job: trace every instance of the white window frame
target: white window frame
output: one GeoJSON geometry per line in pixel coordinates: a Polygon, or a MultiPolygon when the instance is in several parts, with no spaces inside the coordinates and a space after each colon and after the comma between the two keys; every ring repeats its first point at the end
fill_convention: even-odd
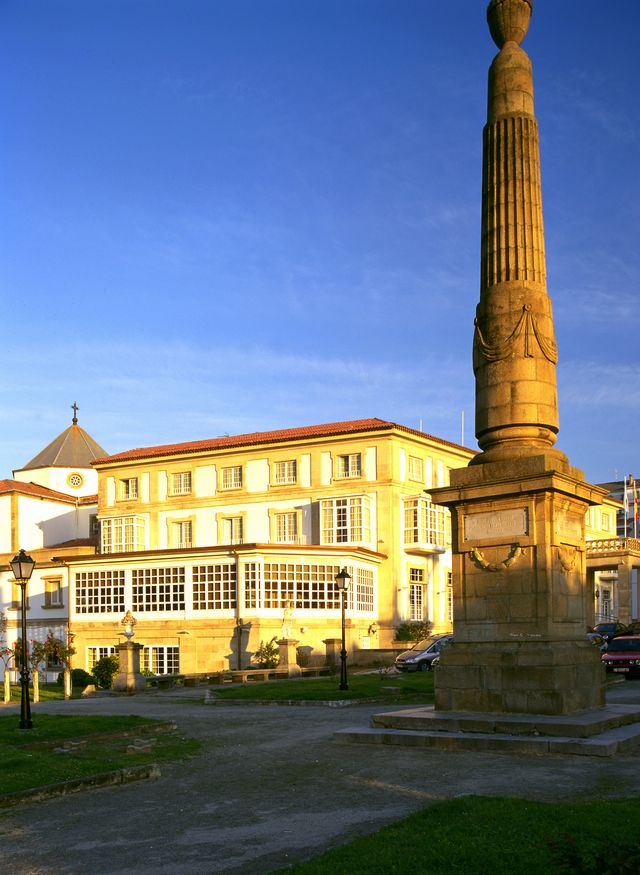
{"type": "Polygon", "coordinates": [[[179,472],[175,472],[171,474],[171,495],[182,495],[191,494],[192,490],[192,475],[191,471],[183,471],[179,472]]]}
{"type": "Polygon", "coordinates": [[[134,515],[128,515],[120,517],[112,517],[101,520],[101,545],[100,552],[104,554],[126,552],[135,552],[146,548],[146,518],[134,515]]]}
{"type": "Polygon", "coordinates": [[[409,455],[408,464],[408,475],[409,479],[424,483],[424,460],[419,457],[409,455]]]}
{"type": "Polygon", "coordinates": [[[434,504],[429,499],[421,497],[412,497],[403,499],[403,540],[405,545],[422,544],[442,548],[446,547],[447,533],[446,518],[444,508],[434,504]]]}
{"type": "Polygon", "coordinates": [[[241,464],[236,466],[230,466],[222,467],[222,482],[221,489],[226,490],[241,489],[243,485],[243,473],[241,464]]]}
{"type": "Polygon", "coordinates": [[[129,478],[123,478],[119,480],[119,496],[120,500],[132,500],[137,499],[139,495],[138,482],[138,477],[133,477],[129,478]]]}
{"type": "Polygon", "coordinates": [[[173,645],[148,645],[143,648],[141,655],[141,671],[150,671],[155,675],[179,674],[180,666],[180,659],[179,646],[173,645]]]}
{"type": "Polygon", "coordinates": [[[171,521],[172,530],[171,535],[171,546],[181,549],[188,549],[194,546],[193,541],[193,520],[178,520],[176,521],[171,521]]]}
{"type": "Polygon", "coordinates": [[[371,540],[371,504],[370,497],[366,495],[360,496],[350,496],[321,500],[320,504],[321,532],[321,544],[344,543],[362,543],[369,544],[371,540]]]}
{"type": "Polygon", "coordinates": [[[274,464],[274,483],[279,485],[282,484],[295,484],[297,481],[297,460],[293,459],[292,460],[276,461],[274,464]]]}
{"type": "Polygon", "coordinates": [[[296,511],[277,512],[275,515],[274,524],[275,543],[298,543],[298,515],[296,511]]]}
{"type": "Polygon", "coordinates": [[[64,607],[63,598],[63,582],[62,577],[52,577],[50,578],[44,578],[44,606],[47,608],[60,608],[64,607]]]}
{"type": "Polygon", "coordinates": [[[336,466],[335,479],[343,479],[358,478],[362,476],[362,454],[361,452],[346,454],[340,454],[336,456],[336,466]]]}
{"type": "Polygon", "coordinates": [[[115,646],[111,645],[92,645],[86,647],[86,669],[90,674],[97,662],[103,657],[115,655],[115,646]]]}
{"type": "Polygon", "coordinates": [[[244,517],[240,515],[234,516],[223,517],[221,521],[222,527],[222,543],[227,544],[240,544],[244,543],[244,517]]]}

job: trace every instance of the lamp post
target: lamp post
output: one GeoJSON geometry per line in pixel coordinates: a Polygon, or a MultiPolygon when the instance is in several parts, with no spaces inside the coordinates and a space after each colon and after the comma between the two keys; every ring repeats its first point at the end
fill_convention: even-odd
{"type": "Polygon", "coordinates": [[[340,654],[341,662],[340,681],[339,690],[348,690],[346,661],[347,655],[345,637],[345,611],[346,595],[352,578],[344,567],[335,577],[336,584],[341,594],[341,649],[340,654]]]}
{"type": "Polygon", "coordinates": [[[20,549],[19,553],[14,557],[10,564],[15,579],[21,589],[21,634],[22,638],[21,669],[21,711],[19,729],[31,729],[33,725],[31,718],[29,695],[29,677],[26,622],[26,589],[36,563],[32,558],[25,553],[24,549],[20,549]]]}

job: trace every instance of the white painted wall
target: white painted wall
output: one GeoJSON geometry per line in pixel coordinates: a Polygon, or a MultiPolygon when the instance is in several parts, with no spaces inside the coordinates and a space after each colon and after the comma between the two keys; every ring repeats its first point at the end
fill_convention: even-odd
{"type": "Polygon", "coordinates": [[[299,459],[299,485],[302,487],[311,487],[311,454],[303,454],[299,459]]]}
{"type": "Polygon", "coordinates": [[[4,495],[0,497],[0,553],[7,553],[12,550],[11,531],[11,495],[4,495]]]}
{"type": "Polygon", "coordinates": [[[262,459],[248,461],[245,467],[246,485],[247,492],[262,492],[267,491],[269,484],[269,463],[268,459],[262,459]]]}
{"type": "Polygon", "coordinates": [[[367,481],[375,481],[377,478],[377,452],[376,447],[366,447],[364,454],[364,476],[367,481]]]}
{"type": "Polygon", "coordinates": [[[96,469],[89,468],[47,467],[40,469],[32,469],[14,472],[14,479],[20,482],[32,482],[69,495],[78,496],[92,495],[98,492],[98,475],[96,469]],[[70,474],[75,472],[80,473],[85,481],[79,488],[72,488],[67,481],[70,474]]]}
{"type": "Polygon", "coordinates": [[[216,492],[216,467],[213,465],[204,465],[195,467],[194,476],[194,494],[198,497],[213,496],[216,492]]]}

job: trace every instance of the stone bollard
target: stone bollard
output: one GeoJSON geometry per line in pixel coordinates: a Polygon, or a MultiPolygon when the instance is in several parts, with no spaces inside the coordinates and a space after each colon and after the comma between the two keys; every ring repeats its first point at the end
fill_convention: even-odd
{"type": "Polygon", "coordinates": [[[66,701],[72,698],[72,678],[70,669],[66,668],[63,675],[64,691],[64,697],[66,701]]]}
{"type": "Polygon", "coordinates": [[[6,704],[11,701],[11,692],[10,673],[9,669],[5,668],[4,675],[4,703],[6,704]]]}
{"type": "Polygon", "coordinates": [[[39,692],[39,675],[37,669],[34,669],[32,673],[33,700],[34,703],[38,703],[40,701],[39,692]]]}

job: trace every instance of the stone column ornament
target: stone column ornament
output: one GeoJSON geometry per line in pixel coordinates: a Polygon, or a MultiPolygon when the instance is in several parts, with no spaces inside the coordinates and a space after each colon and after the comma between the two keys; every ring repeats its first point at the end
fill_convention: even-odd
{"type": "Polygon", "coordinates": [[[489,70],[487,119],[483,139],[482,229],[480,301],[476,310],[473,357],[476,386],[476,437],[483,452],[474,463],[534,454],[553,447],[559,427],[556,379],[557,352],[550,299],[547,293],[538,128],[534,113],[532,63],[520,44],[527,32],[532,10],[531,0],[492,0],[486,13],[492,37],[500,49],[489,70]]]}
{"type": "Polygon", "coordinates": [[[436,710],[561,715],[604,705],[604,677],[598,651],[584,637],[593,617],[593,597],[586,578],[585,513],[589,505],[600,503],[605,491],[584,482],[584,477],[554,445],[559,424],[556,384],[557,353],[550,298],[547,293],[538,132],[534,111],[532,64],[520,45],[530,27],[532,0],[491,0],[486,13],[490,31],[499,49],[489,71],[487,123],[484,130],[480,301],[476,311],[473,352],[476,393],[476,435],[481,451],[467,468],[450,471],[450,486],[429,490],[435,502],[449,507],[452,515],[453,617],[454,643],[442,653],[436,680],[436,710]]]}

